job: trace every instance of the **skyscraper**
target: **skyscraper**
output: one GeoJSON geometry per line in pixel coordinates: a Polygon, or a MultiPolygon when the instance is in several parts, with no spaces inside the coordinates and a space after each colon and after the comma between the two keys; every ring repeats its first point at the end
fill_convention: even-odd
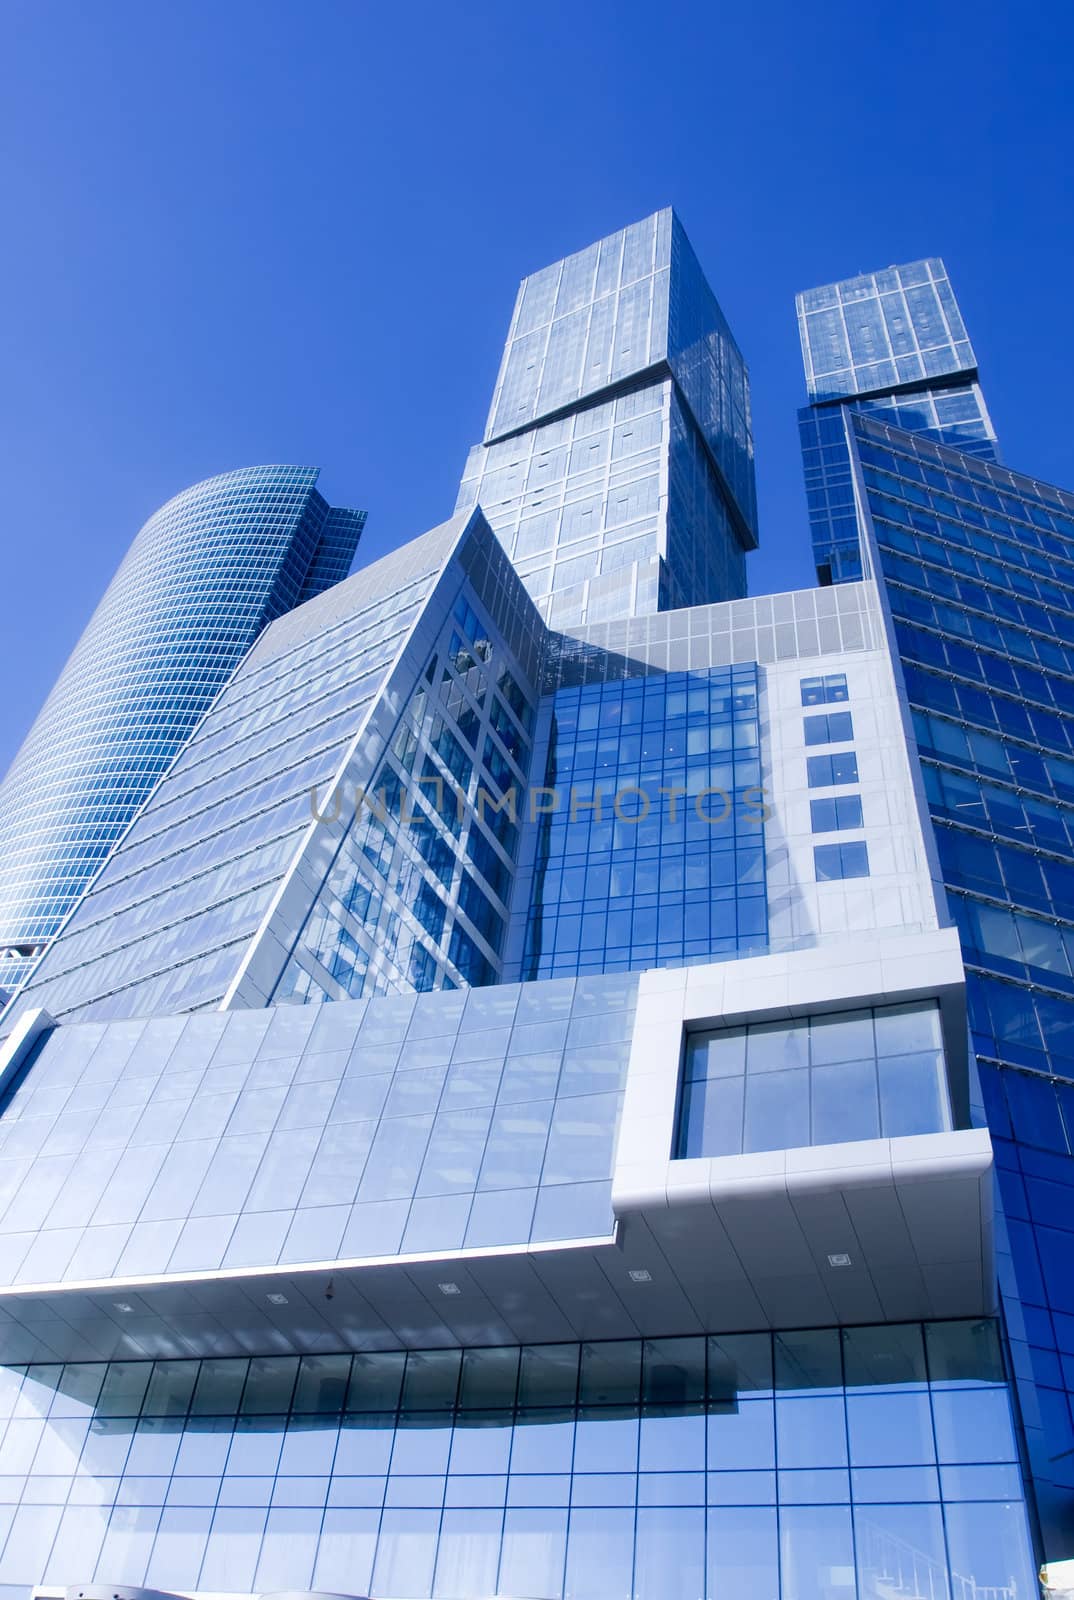
{"type": "Polygon", "coordinates": [[[756,545],[756,507],[748,379],[744,361],[677,216],[667,208],[525,279],[520,286],[483,441],[469,453],[456,510],[480,504],[545,619],[556,627],[734,598],[745,593],[744,553],[756,545]]]}
{"type": "Polygon", "coordinates": [[[330,508],[316,490],[317,469],[269,466],[231,472],[199,483],[170,500],[140,530],[0,785],[0,993],[17,989],[266,621],[347,575],[365,513],[330,508]]]}
{"type": "MultiPolygon", "coordinates": [[[[1006,1241],[1001,1260],[1005,1317],[1046,1552],[1053,1559],[1074,1557],[1074,1443],[1070,1325],[1074,1256],[1069,1210],[1074,1184],[1074,730],[1071,692],[1074,664],[1074,495],[998,465],[990,429],[973,422],[968,440],[953,426],[937,429],[921,404],[940,405],[945,391],[903,397],[889,367],[867,381],[873,395],[867,407],[853,397],[865,385],[840,372],[820,394],[843,402],[803,420],[807,480],[836,479],[856,491],[858,508],[834,570],[865,570],[879,581],[932,820],[949,906],[962,940],[973,1038],[988,1121],[997,1149],[1006,1241]]],[[[816,291],[798,300],[808,370],[816,361],[812,306],[854,301],[864,281],[919,280],[927,266],[943,300],[947,328],[963,331],[941,264],[932,261],[816,291]]],[[[980,418],[986,418],[967,346],[941,351],[933,370],[959,367],[980,418]]],[[[922,339],[916,312],[934,330],[935,307],[912,301],[906,337],[922,339]]],[[[823,577],[828,559],[818,546],[823,577]]]]}
{"type": "MultiPolygon", "coordinates": [[[[498,541],[495,517],[467,501],[452,519],[273,623],[249,652],[10,1012],[0,1065],[0,1598],[40,1585],[133,1584],[185,1595],[317,1590],[398,1600],[533,1595],[572,1600],[1031,1600],[1037,1589],[1016,1400],[997,1313],[993,1145],[975,1110],[965,970],[908,715],[885,586],[874,576],[786,595],[715,597],[696,574],[731,553],[733,461],[721,479],[673,340],[626,379],[630,396],[659,390],[656,468],[670,461],[674,409],[704,444],[706,495],[696,523],[655,523],[622,588],[560,568],[558,537],[543,547],[549,591],[498,541]]],[[[621,313],[629,239],[649,240],[649,305],[679,227],[664,213],[606,243],[621,313]]],[[[532,393],[524,434],[599,413],[610,452],[619,397],[599,381],[592,412],[570,391],[556,420],[532,393]]],[[[587,338],[597,318],[604,245],[583,253],[587,338]]],[[[558,297],[581,256],[534,278],[558,297]]],[[[594,548],[615,544],[602,497],[594,548]]]]}
{"type": "Polygon", "coordinates": [[[985,459],[997,459],[996,438],[979,383],[976,358],[942,261],[930,258],[801,293],[797,298],[798,323],[811,405],[799,413],[814,553],[822,583],[861,576],[857,526],[841,431],[841,406],[852,399],[857,410],[985,459]]]}

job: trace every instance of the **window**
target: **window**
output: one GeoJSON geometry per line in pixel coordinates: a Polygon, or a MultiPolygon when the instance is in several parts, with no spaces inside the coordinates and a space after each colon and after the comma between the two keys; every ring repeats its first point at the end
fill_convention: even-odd
{"type": "Polygon", "coordinates": [[[849,697],[846,674],[829,674],[822,676],[811,677],[801,680],[801,698],[803,706],[813,706],[847,701],[849,697]]]}
{"type": "Polygon", "coordinates": [[[857,794],[810,801],[811,828],[814,833],[846,830],[861,827],[863,823],[862,802],[857,794]]]}
{"type": "Polygon", "coordinates": [[[867,847],[864,840],[839,844],[830,844],[814,846],[814,855],[817,881],[822,881],[869,876],[867,847]]]}
{"type": "Polygon", "coordinates": [[[839,712],[809,716],[804,719],[805,741],[806,745],[847,742],[853,739],[852,716],[850,712],[839,712]]]}
{"type": "Polygon", "coordinates": [[[939,1131],[951,1126],[937,1004],[914,1002],[705,1031],[687,1036],[677,1156],[708,1157],[939,1131]]]}
{"type": "Polygon", "coordinates": [[[856,783],[858,779],[857,755],[852,751],[835,754],[811,756],[807,758],[808,786],[812,788],[842,784],[856,783]]]}

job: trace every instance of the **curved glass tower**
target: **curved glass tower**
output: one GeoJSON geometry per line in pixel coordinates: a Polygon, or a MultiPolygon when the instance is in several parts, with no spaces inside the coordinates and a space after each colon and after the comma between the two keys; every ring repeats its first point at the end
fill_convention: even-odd
{"type": "Polygon", "coordinates": [[[163,505],[140,530],[0,785],[0,1001],[19,987],[39,955],[264,624],[346,576],[366,513],[331,508],[316,489],[318,468],[270,465],[235,470],[194,485],[163,505]]]}

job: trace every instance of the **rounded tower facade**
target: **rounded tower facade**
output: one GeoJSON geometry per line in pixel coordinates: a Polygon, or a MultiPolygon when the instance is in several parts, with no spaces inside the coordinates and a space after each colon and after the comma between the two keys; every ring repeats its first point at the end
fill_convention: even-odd
{"type": "Polygon", "coordinates": [[[140,529],[0,785],[0,1001],[15,991],[248,648],[269,621],[347,575],[366,513],[331,508],[316,489],[318,468],[270,465],[235,470],[198,483],[168,501],[140,529]]]}

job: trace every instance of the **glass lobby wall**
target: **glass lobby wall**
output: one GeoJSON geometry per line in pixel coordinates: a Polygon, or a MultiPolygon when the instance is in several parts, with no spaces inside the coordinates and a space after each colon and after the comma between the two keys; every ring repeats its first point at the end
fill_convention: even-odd
{"type": "Polygon", "coordinates": [[[893,1592],[957,1600],[1030,1600],[1035,1591],[1008,1394],[991,1322],[957,1322],[484,1349],[31,1367],[2,1371],[0,1461],[0,1597],[25,1600],[25,1585],[98,1581],[238,1593],[304,1587],[388,1596],[476,1597],[495,1593],[612,1600],[889,1600],[893,1592]]]}

